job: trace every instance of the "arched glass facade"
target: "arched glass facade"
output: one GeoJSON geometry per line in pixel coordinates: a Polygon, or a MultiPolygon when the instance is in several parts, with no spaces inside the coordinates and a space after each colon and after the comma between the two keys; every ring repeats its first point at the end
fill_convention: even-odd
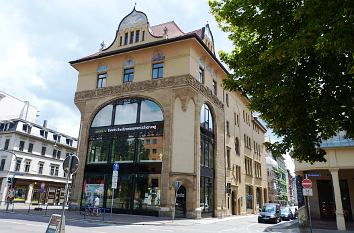
{"type": "Polygon", "coordinates": [[[116,101],[105,106],[97,113],[92,122],[89,132],[89,137],[82,200],[82,206],[92,204],[95,198],[99,196],[100,202],[100,206],[109,208],[111,204],[113,192],[112,188],[112,179],[113,165],[115,162],[119,163],[119,173],[117,189],[115,190],[113,200],[113,211],[117,213],[140,213],[157,215],[160,203],[161,171],[163,152],[163,130],[164,118],[160,106],[151,100],[139,98],[129,98],[116,101]]]}
{"type": "Polygon", "coordinates": [[[200,146],[201,150],[200,157],[200,206],[202,209],[202,216],[212,216],[214,208],[214,155],[215,143],[214,126],[214,122],[212,114],[208,105],[203,104],[201,109],[200,116],[200,146]]]}

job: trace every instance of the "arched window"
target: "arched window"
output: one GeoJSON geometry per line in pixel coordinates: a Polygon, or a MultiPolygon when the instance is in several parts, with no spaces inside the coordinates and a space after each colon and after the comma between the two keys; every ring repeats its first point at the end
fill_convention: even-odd
{"type": "Polygon", "coordinates": [[[237,155],[240,155],[240,145],[238,137],[236,137],[235,140],[235,150],[237,155]]]}
{"type": "Polygon", "coordinates": [[[93,119],[90,130],[89,146],[87,163],[98,163],[117,162],[121,161],[125,162],[144,161],[162,161],[162,156],[163,122],[164,118],[160,106],[151,100],[138,98],[119,100],[102,108],[93,119]]]}
{"type": "Polygon", "coordinates": [[[210,109],[207,104],[203,104],[201,108],[200,117],[200,146],[201,150],[200,155],[200,167],[201,165],[200,174],[200,200],[202,211],[203,216],[212,216],[214,208],[214,153],[214,122],[212,114],[210,109]]]}

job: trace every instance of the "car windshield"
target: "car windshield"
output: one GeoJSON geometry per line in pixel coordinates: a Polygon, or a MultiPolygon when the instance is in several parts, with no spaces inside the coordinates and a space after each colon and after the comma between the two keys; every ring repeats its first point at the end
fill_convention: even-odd
{"type": "Polygon", "coordinates": [[[263,212],[274,213],[275,211],[275,207],[273,206],[263,206],[262,211],[263,212]]]}
{"type": "Polygon", "coordinates": [[[287,214],[288,212],[289,214],[289,209],[287,208],[281,208],[281,213],[287,214]]]}

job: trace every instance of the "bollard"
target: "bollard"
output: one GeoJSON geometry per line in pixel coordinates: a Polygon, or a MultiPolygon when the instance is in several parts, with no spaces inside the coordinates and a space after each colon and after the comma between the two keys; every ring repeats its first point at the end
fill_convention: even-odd
{"type": "Polygon", "coordinates": [[[48,203],[47,202],[45,212],[44,216],[48,215],[47,214],[48,203]]]}

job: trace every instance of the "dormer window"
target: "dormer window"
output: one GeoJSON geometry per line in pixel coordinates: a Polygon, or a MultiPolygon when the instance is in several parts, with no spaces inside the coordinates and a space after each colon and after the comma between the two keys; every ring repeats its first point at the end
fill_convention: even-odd
{"type": "Polygon", "coordinates": [[[48,131],[46,131],[42,129],[41,131],[40,129],[40,134],[42,137],[47,138],[48,134],[48,131]]]}
{"type": "Polygon", "coordinates": [[[70,146],[72,146],[73,142],[73,140],[69,138],[66,138],[66,144],[70,146]]]}
{"type": "Polygon", "coordinates": [[[135,37],[135,43],[139,42],[140,38],[140,30],[136,30],[135,37]]]}
{"type": "Polygon", "coordinates": [[[120,36],[120,39],[119,46],[122,46],[122,36],[120,36]]]}
{"type": "Polygon", "coordinates": [[[23,124],[22,130],[25,132],[30,134],[31,133],[31,129],[32,127],[31,126],[27,124],[23,124]]]}
{"type": "Polygon", "coordinates": [[[53,140],[57,142],[60,142],[61,136],[56,134],[53,134],[53,140]]]}
{"type": "Polygon", "coordinates": [[[142,31],[142,41],[146,40],[145,39],[145,31],[142,31]]]}
{"type": "Polygon", "coordinates": [[[125,33],[124,36],[124,45],[127,45],[128,43],[128,33],[125,33]]]}
{"type": "Polygon", "coordinates": [[[131,45],[134,41],[134,31],[130,32],[130,43],[131,45]]]}

